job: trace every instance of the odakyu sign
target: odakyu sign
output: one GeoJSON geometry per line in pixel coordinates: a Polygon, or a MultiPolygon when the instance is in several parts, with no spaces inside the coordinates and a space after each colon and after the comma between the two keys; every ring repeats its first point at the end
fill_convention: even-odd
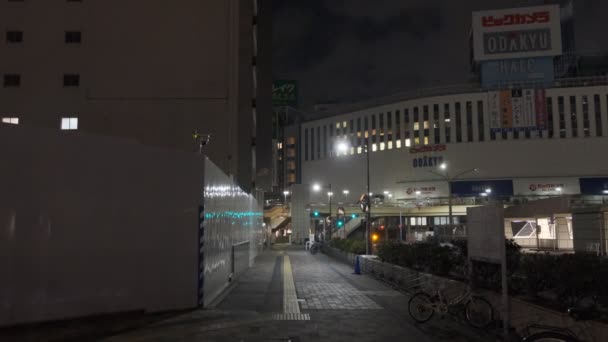
{"type": "Polygon", "coordinates": [[[420,156],[422,157],[417,157],[412,159],[412,166],[415,168],[436,168],[440,166],[443,162],[445,157],[441,156],[420,156]]]}
{"type": "Polygon", "coordinates": [[[548,5],[520,8],[488,11],[474,12],[472,18],[474,58],[477,61],[562,55],[560,12],[560,5],[548,5]]]}

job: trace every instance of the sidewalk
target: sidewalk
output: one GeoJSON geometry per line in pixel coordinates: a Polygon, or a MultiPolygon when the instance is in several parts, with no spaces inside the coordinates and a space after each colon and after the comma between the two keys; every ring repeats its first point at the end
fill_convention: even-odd
{"type": "MultiPolygon", "coordinates": [[[[214,308],[183,313],[167,314],[150,319],[125,320],[105,327],[106,331],[94,331],[95,324],[89,324],[87,330],[77,324],[63,331],[55,329],[51,335],[43,330],[29,331],[27,335],[11,334],[15,341],[60,341],[64,340],[81,341],[449,341],[490,341],[473,329],[458,323],[448,318],[443,320],[436,318],[424,325],[418,325],[409,316],[407,309],[408,297],[367,276],[355,275],[349,266],[322,254],[311,255],[300,246],[278,245],[258,256],[255,265],[240,278],[232,291],[214,308]]],[[[4,336],[0,333],[0,341],[12,341],[4,336]]],[[[104,325],[98,324],[99,329],[103,329],[104,325]]]]}

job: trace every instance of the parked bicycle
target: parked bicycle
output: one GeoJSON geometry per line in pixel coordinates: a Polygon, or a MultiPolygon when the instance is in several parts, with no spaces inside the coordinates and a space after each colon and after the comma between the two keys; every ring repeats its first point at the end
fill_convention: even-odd
{"type": "MultiPolygon", "coordinates": [[[[583,340],[569,328],[557,327],[548,325],[532,324],[522,330],[516,338],[518,341],[525,342],[581,342],[583,340]]],[[[569,308],[568,311],[569,316],[573,318],[576,321],[588,321],[600,316],[599,311],[592,309],[569,308]]],[[[585,336],[584,340],[589,341],[593,340],[591,336],[585,336]]],[[[584,330],[588,333],[588,328],[584,330]]]]}
{"type": "Polygon", "coordinates": [[[467,322],[472,326],[478,328],[486,328],[494,321],[494,313],[491,305],[484,297],[473,295],[469,285],[459,294],[451,298],[447,298],[445,294],[445,282],[442,282],[440,287],[432,293],[421,291],[414,294],[410,299],[408,305],[409,314],[416,322],[423,323],[429,321],[436,313],[444,316],[449,313],[454,313],[454,309],[460,309],[464,310],[464,316],[467,322]]]}
{"type": "Polygon", "coordinates": [[[314,255],[315,254],[320,250],[322,246],[322,242],[321,242],[316,241],[312,243],[309,248],[310,253],[314,255]]]}

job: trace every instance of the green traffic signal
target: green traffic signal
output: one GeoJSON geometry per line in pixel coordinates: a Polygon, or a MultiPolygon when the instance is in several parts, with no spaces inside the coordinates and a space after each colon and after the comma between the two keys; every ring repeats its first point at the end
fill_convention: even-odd
{"type": "Polygon", "coordinates": [[[357,216],[357,215],[353,213],[351,216],[351,218],[355,219],[357,216]]]}
{"type": "Polygon", "coordinates": [[[337,222],[337,226],[340,227],[342,227],[344,223],[342,220],[338,220],[337,222]]]}
{"type": "Polygon", "coordinates": [[[320,213],[317,211],[315,211],[313,215],[316,217],[319,217],[320,213]]]}

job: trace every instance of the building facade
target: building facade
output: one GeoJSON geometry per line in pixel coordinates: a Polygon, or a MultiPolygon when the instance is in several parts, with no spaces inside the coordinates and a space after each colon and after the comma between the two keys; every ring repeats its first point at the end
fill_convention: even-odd
{"type": "Polygon", "coordinates": [[[7,123],[66,130],[79,130],[97,134],[131,138],[152,146],[197,151],[198,147],[192,133],[211,134],[210,142],[203,151],[225,172],[233,176],[246,191],[254,191],[256,184],[269,187],[271,174],[262,170],[271,168],[271,141],[255,138],[268,133],[272,111],[270,96],[270,54],[259,49],[270,50],[270,21],[260,16],[271,14],[267,1],[212,0],[208,1],[181,0],[170,5],[162,1],[110,1],[5,1],[0,4],[0,30],[6,34],[4,44],[0,44],[0,71],[4,83],[0,91],[0,118],[7,123]]]}

